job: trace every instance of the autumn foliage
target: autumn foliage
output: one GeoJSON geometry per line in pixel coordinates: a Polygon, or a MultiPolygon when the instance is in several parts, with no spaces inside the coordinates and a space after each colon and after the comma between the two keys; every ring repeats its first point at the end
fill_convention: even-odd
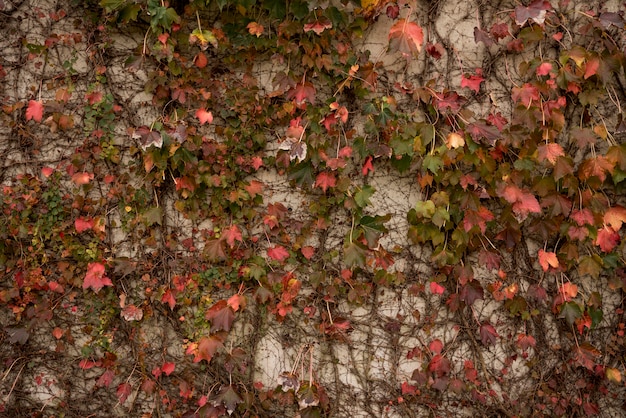
{"type": "MultiPolygon", "coordinates": [[[[36,72],[38,79],[27,89],[1,90],[4,149],[21,155],[4,161],[0,202],[0,316],[3,334],[0,347],[5,379],[13,379],[0,403],[0,412],[20,416],[65,413],[69,416],[174,416],[196,417],[353,416],[357,407],[373,416],[452,416],[467,412],[489,416],[591,416],[624,412],[626,255],[626,111],[625,12],[605,9],[592,2],[555,1],[479,2],[470,8],[477,18],[472,32],[463,34],[481,54],[470,66],[461,59],[463,53],[431,19],[439,19],[438,6],[406,1],[258,1],[67,0],[55,10],[5,9],[33,19],[72,24],[77,31],[49,31],[40,39],[26,36],[15,45],[36,71],[50,64],[59,73],[36,72]],[[65,374],[63,391],[43,406],[27,400],[33,386],[55,386],[34,372],[51,364],[65,374]],[[288,367],[267,378],[258,349],[271,333],[280,335],[281,352],[289,355],[288,367]],[[396,211],[384,185],[406,187],[406,210],[396,211]],[[367,36],[382,26],[384,49],[373,54],[367,36]],[[119,86],[131,79],[140,86],[136,101],[119,86]],[[82,399],[77,398],[73,380],[85,380],[91,389],[82,399]],[[91,411],[85,399],[95,394],[102,409],[91,411]],[[82,52],[55,62],[69,48],[82,52]],[[380,307],[394,294],[392,310],[380,307]]],[[[24,68],[0,58],[0,82],[14,80],[24,68]]]]}

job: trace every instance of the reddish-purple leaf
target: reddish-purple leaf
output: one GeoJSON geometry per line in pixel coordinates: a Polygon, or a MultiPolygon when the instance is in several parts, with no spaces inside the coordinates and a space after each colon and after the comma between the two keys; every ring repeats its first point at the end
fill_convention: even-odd
{"type": "Polygon", "coordinates": [[[123,404],[131,393],[132,391],[132,387],[129,382],[125,382],[120,384],[117,388],[116,393],[119,403],[123,404]]]}
{"type": "Polygon", "coordinates": [[[206,319],[211,321],[211,331],[214,332],[221,330],[227,331],[228,332],[231,328],[235,317],[233,309],[229,306],[226,300],[221,300],[216,303],[206,312],[205,317],[206,319]]]}
{"type": "Polygon", "coordinates": [[[499,335],[493,326],[490,323],[486,322],[481,325],[479,330],[481,341],[485,346],[495,345],[496,340],[499,335]]]}

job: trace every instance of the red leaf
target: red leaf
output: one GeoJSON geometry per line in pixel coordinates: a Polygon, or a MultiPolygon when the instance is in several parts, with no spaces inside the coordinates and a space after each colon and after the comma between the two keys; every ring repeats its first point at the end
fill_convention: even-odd
{"type": "Polygon", "coordinates": [[[95,362],[87,359],[84,359],[79,362],[79,367],[84,370],[86,370],[90,369],[99,365],[99,362],[95,362]]]}
{"type": "Polygon", "coordinates": [[[95,220],[87,218],[82,217],[75,219],[75,228],[77,232],[81,233],[88,230],[92,229],[94,225],[94,221],[95,220]]]}
{"type": "Polygon", "coordinates": [[[228,332],[231,328],[234,321],[234,310],[228,304],[226,300],[221,300],[216,303],[207,311],[204,318],[211,321],[211,328],[212,332],[223,330],[228,332]]]}
{"type": "Polygon", "coordinates": [[[484,346],[495,345],[496,340],[499,335],[493,326],[487,322],[486,322],[481,325],[479,330],[481,341],[484,346]]]}
{"type": "Polygon", "coordinates": [[[584,181],[594,176],[598,178],[603,183],[606,179],[606,174],[607,172],[612,174],[614,170],[614,164],[610,162],[607,158],[603,156],[598,155],[595,157],[589,158],[584,161],[580,166],[578,173],[579,178],[584,181]]]}
{"type": "Polygon", "coordinates": [[[534,348],[536,344],[536,341],[534,337],[530,335],[519,333],[516,340],[516,344],[522,351],[526,351],[529,347],[533,347],[534,348]]]}
{"type": "Polygon", "coordinates": [[[404,56],[417,55],[421,50],[424,36],[422,28],[417,24],[413,22],[409,22],[405,19],[399,19],[391,28],[389,34],[389,39],[391,47],[401,52],[404,56]]]}
{"type": "Polygon", "coordinates": [[[597,239],[596,237],[595,245],[598,245],[603,252],[611,252],[620,241],[620,237],[618,233],[614,231],[612,227],[606,226],[598,230],[597,239]]]}
{"type": "Polygon", "coordinates": [[[429,349],[430,349],[432,353],[436,355],[441,353],[443,348],[443,343],[438,339],[434,339],[436,340],[431,341],[429,345],[429,349]]]}
{"type": "Polygon", "coordinates": [[[310,260],[314,254],[315,253],[315,249],[313,247],[309,246],[304,246],[306,247],[302,247],[300,251],[301,251],[302,255],[308,260],[310,260]]]}
{"type": "Polygon", "coordinates": [[[132,392],[132,388],[130,384],[127,382],[123,382],[125,383],[120,384],[117,389],[116,392],[119,402],[123,404],[131,393],[132,392]]]}
{"type": "Polygon", "coordinates": [[[281,262],[288,258],[289,257],[289,253],[284,247],[279,245],[268,249],[267,252],[268,256],[274,260],[281,262]]]}
{"type": "Polygon", "coordinates": [[[480,84],[485,80],[482,76],[482,69],[478,68],[475,75],[471,75],[468,77],[465,76],[465,74],[462,74],[461,85],[462,89],[466,87],[478,93],[480,89],[480,84]]]}
{"type": "Polygon", "coordinates": [[[233,249],[235,241],[243,242],[242,237],[241,231],[237,225],[231,225],[229,228],[225,229],[222,235],[226,240],[231,249],[232,247],[233,249]]]}
{"type": "Polygon", "coordinates": [[[176,305],[176,301],[172,289],[167,289],[169,290],[166,290],[161,299],[162,304],[163,303],[167,303],[172,311],[176,305]]]}
{"type": "Polygon", "coordinates": [[[538,254],[539,262],[544,272],[547,271],[551,267],[556,268],[559,266],[559,262],[555,253],[553,252],[547,252],[542,249],[539,249],[538,254]]]}
{"type": "Polygon", "coordinates": [[[169,376],[175,369],[175,363],[169,362],[165,362],[162,366],[161,368],[162,372],[166,374],[166,376],[169,376]]]}
{"type": "Polygon", "coordinates": [[[336,180],[335,175],[329,172],[322,172],[320,173],[319,173],[316,179],[315,186],[318,187],[322,188],[323,192],[325,193],[327,189],[331,187],[335,187],[336,183],[336,180]]]}
{"type": "Polygon", "coordinates": [[[447,375],[451,370],[450,361],[441,354],[436,354],[432,359],[428,367],[428,371],[435,372],[439,376],[447,375]]]}
{"type": "Polygon", "coordinates": [[[213,115],[211,111],[208,111],[204,109],[198,109],[195,114],[195,115],[199,120],[201,124],[202,125],[206,123],[210,123],[209,124],[213,122],[213,115]]]}
{"type": "Polygon", "coordinates": [[[113,371],[111,370],[106,370],[99,378],[96,382],[96,386],[101,387],[109,387],[111,384],[113,380],[115,375],[113,371]]]}
{"type": "Polygon", "coordinates": [[[43,112],[44,108],[43,103],[40,101],[30,100],[26,112],[26,121],[33,119],[37,122],[41,122],[43,116],[43,112]]]}
{"type": "Polygon", "coordinates": [[[43,175],[45,178],[49,178],[52,174],[54,171],[54,169],[50,167],[43,167],[41,171],[43,175]]]}
{"type": "Polygon", "coordinates": [[[87,289],[91,287],[96,294],[105,286],[111,286],[113,285],[111,281],[105,274],[105,268],[104,264],[97,262],[89,263],[87,269],[83,284],[83,289],[87,289]]]}
{"type": "Polygon", "coordinates": [[[412,385],[405,381],[401,385],[401,391],[402,395],[415,395],[417,392],[417,387],[413,385],[412,385]]]}
{"type": "Polygon", "coordinates": [[[512,92],[512,98],[515,102],[519,102],[526,107],[530,107],[533,101],[537,102],[540,98],[540,94],[537,87],[529,83],[525,83],[522,87],[513,87],[512,92]]]}
{"type": "Polygon", "coordinates": [[[508,202],[512,204],[512,208],[513,212],[525,219],[529,213],[541,213],[541,208],[535,196],[528,192],[523,191],[514,184],[510,184],[505,186],[502,190],[499,190],[498,194],[508,202]]]}
{"type": "Polygon", "coordinates": [[[310,103],[314,103],[316,90],[312,83],[308,82],[299,83],[287,92],[287,98],[290,100],[295,99],[296,105],[302,105],[306,100],[310,103]]]}
{"type": "Polygon", "coordinates": [[[539,76],[544,76],[549,75],[553,67],[551,63],[547,62],[544,62],[538,66],[536,70],[536,74],[539,76]]]}
{"type": "Polygon", "coordinates": [[[445,290],[445,287],[444,287],[439,284],[435,282],[430,282],[430,287],[431,293],[436,294],[443,294],[445,290]]]}
{"type": "Polygon", "coordinates": [[[374,172],[374,168],[372,163],[373,159],[372,156],[368,156],[366,159],[364,164],[362,168],[362,175],[365,176],[370,172],[374,172]]]}

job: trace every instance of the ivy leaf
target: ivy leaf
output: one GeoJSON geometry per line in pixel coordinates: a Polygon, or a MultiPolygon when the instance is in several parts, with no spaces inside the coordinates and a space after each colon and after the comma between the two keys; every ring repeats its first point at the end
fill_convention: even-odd
{"type": "Polygon", "coordinates": [[[614,164],[609,161],[605,156],[598,155],[587,159],[580,165],[578,173],[578,177],[582,180],[587,180],[595,176],[603,183],[606,179],[606,173],[613,173],[614,169],[614,164]]]}
{"type": "Polygon", "coordinates": [[[469,306],[473,305],[474,302],[479,299],[484,299],[484,292],[482,287],[477,280],[472,280],[465,284],[461,290],[460,295],[460,299],[466,303],[469,306]]]}
{"type": "Polygon", "coordinates": [[[464,88],[466,87],[478,93],[480,89],[480,84],[485,80],[482,76],[482,69],[477,69],[476,75],[471,75],[468,77],[464,74],[462,74],[461,83],[461,87],[464,88]]]}
{"type": "Polygon", "coordinates": [[[570,326],[574,324],[576,320],[582,316],[582,311],[580,307],[576,302],[571,301],[569,302],[565,302],[561,307],[559,318],[564,318],[570,326]]]}
{"type": "Polygon", "coordinates": [[[195,113],[196,118],[198,118],[200,122],[201,126],[207,123],[211,124],[213,121],[213,115],[211,111],[208,111],[204,109],[198,109],[195,113]]]}
{"type": "Polygon", "coordinates": [[[374,194],[375,190],[371,185],[365,185],[357,191],[354,195],[354,199],[356,203],[360,208],[364,208],[370,203],[369,198],[374,194]]]}
{"type": "Polygon", "coordinates": [[[267,250],[267,254],[271,259],[276,260],[280,262],[282,262],[288,258],[289,256],[289,252],[282,246],[278,245],[270,248],[267,250]]]}
{"type": "Polygon", "coordinates": [[[43,103],[40,101],[30,100],[26,112],[26,120],[28,121],[32,119],[37,122],[41,122],[43,116],[43,112],[44,108],[43,103]]]}
{"type": "Polygon", "coordinates": [[[298,164],[291,168],[288,176],[289,180],[293,180],[300,187],[305,187],[309,185],[313,184],[313,167],[310,161],[305,161],[305,162],[298,164]]]}
{"type": "Polygon", "coordinates": [[[87,270],[82,287],[85,289],[92,288],[96,294],[105,286],[113,286],[113,284],[109,278],[105,274],[105,267],[103,263],[97,262],[93,262],[88,264],[87,270]]]}
{"type": "Polygon", "coordinates": [[[621,378],[621,373],[618,369],[612,368],[606,368],[605,373],[606,376],[609,381],[619,384],[621,382],[622,376],[621,378]]]}
{"type": "Polygon", "coordinates": [[[390,45],[392,48],[401,52],[403,56],[407,57],[411,55],[417,55],[421,50],[424,36],[422,28],[414,22],[409,22],[405,19],[400,19],[390,28],[389,37],[390,45]]]}
{"type": "Polygon", "coordinates": [[[499,335],[493,326],[488,322],[484,322],[480,327],[479,332],[482,344],[486,346],[495,345],[497,337],[499,337],[499,335]]]}
{"type": "Polygon", "coordinates": [[[344,261],[347,267],[353,267],[355,266],[360,267],[365,267],[365,256],[366,252],[365,248],[361,245],[355,242],[353,242],[344,248],[344,261]]]}
{"type": "Polygon", "coordinates": [[[553,252],[547,252],[542,249],[538,250],[538,256],[539,262],[544,272],[549,270],[550,267],[557,268],[559,267],[559,262],[555,253],[553,252]]]}
{"type": "Polygon", "coordinates": [[[517,25],[521,26],[525,24],[529,19],[540,25],[544,23],[546,15],[546,11],[552,8],[548,0],[536,0],[528,6],[524,6],[520,5],[515,8],[515,21],[517,25]]]}
{"type": "MultiPolygon", "coordinates": [[[[624,223],[626,222],[626,208],[619,205],[617,205],[610,208],[605,212],[604,217],[604,223],[612,227],[614,231],[619,231],[624,223]]],[[[591,224],[594,222],[588,222],[591,224]]]]}
{"type": "Polygon", "coordinates": [[[226,258],[226,253],[225,255],[223,243],[225,241],[222,239],[211,239],[206,242],[203,252],[206,257],[210,260],[213,261],[226,258]]]}
{"type": "Polygon", "coordinates": [[[122,404],[125,402],[132,391],[132,387],[129,382],[125,382],[120,384],[117,388],[116,393],[119,403],[122,404]]]}
{"type": "Polygon", "coordinates": [[[526,351],[528,348],[532,347],[534,348],[536,344],[536,340],[533,336],[525,334],[519,333],[516,339],[516,344],[522,351],[526,351]]]}
{"type": "Polygon", "coordinates": [[[219,348],[223,346],[223,336],[219,333],[208,337],[203,337],[197,345],[195,352],[194,363],[200,362],[201,360],[205,360],[208,362],[210,362],[212,358],[219,348]]]}
{"type": "Polygon", "coordinates": [[[451,365],[449,360],[441,354],[436,354],[431,360],[428,366],[428,370],[435,373],[438,377],[444,376],[449,374],[451,370],[451,365]]]}
{"type": "Polygon", "coordinates": [[[192,45],[199,44],[200,49],[204,51],[208,49],[210,43],[216,49],[218,45],[217,39],[212,31],[206,30],[195,29],[189,36],[189,44],[192,45]]]}
{"type": "Polygon", "coordinates": [[[538,201],[533,194],[522,190],[514,184],[510,184],[505,186],[498,191],[498,195],[502,197],[512,205],[512,209],[514,213],[525,219],[529,213],[541,213],[541,208],[538,201]]]}
{"type": "Polygon", "coordinates": [[[162,372],[166,374],[166,376],[167,376],[171,375],[174,371],[175,369],[175,363],[169,362],[165,362],[162,366],[161,368],[162,372]]]}
{"type": "Polygon", "coordinates": [[[303,28],[305,32],[313,31],[315,34],[320,35],[327,29],[332,29],[332,23],[326,16],[321,16],[313,22],[306,23],[303,28]]]}
{"type": "Polygon", "coordinates": [[[595,241],[595,245],[599,246],[602,251],[607,253],[611,252],[620,241],[620,235],[609,226],[606,226],[598,230],[597,237],[595,241]]]}
{"type": "Polygon", "coordinates": [[[555,164],[558,158],[565,155],[564,151],[561,145],[554,143],[549,143],[547,144],[543,144],[537,147],[538,155],[538,160],[541,162],[545,161],[549,161],[553,165],[555,164]]]}
{"type": "Polygon", "coordinates": [[[8,327],[3,330],[8,334],[9,338],[8,340],[10,344],[14,344],[19,343],[17,344],[23,345],[29,340],[30,334],[26,328],[18,328],[8,327]]]}
{"type": "Polygon", "coordinates": [[[233,413],[237,406],[244,401],[235,389],[232,384],[230,385],[225,385],[220,388],[220,390],[211,401],[214,407],[223,405],[230,416],[233,413]]]}
{"type": "Polygon", "coordinates": [[[208,309],[205,315],[205,319],[211,321],[211,328],[212,332],[223,330],[227,332],[231,329],[235,317],[234,312],[231,306],[229,306],[226,300],[220,300],[219,302],[215,303],[212,307],[208,309]]]}
{"type": "Polygon", "coordinates": [[[231,249],[234,247],[235,241],[243,242],[242,237],[241,231],[237,225],[231,225],[229,228],[225,229],[222,235],[226,240],[227,244],[229,245],[231,249]]]}
{"type": "Polygon", "coordinates": [[[366,241],[369,248],[375,248],[377,247],[380,236],[388,231],[386,227],[384,226],[384,222],[387,222],[391,217],[390,215],[382,216],[364,216],[360,219],[359,224],[363,230],[366,241]]]}
{"type": "Polygon", "coordinates": [[[315,99],[316,90],[312,83],[307,81],[305,82],[298,83],[286,93],[289,100],[294,100],[296,105],[302,105],[307,101],[312,104],[314,103],[315,99]]]}
{"type": "Polygon", "coordinates": [[[477,44],[480,42],[482,42],[488,47],[494,44],[494,40],[490,37],[489,33],[477,27],[474,27],[474,35],[475,43],[477,44]]]}
{"type": "Polygon", "coordinates": [[[583,342],[574,349],[574,358],[577,363],[582,366],[591,371],[593,371],[595,367],[595,362],[597,358],[601,356],[601,352],[593,346],[587,342],[583,342]]]}
{"type": "Polygon", "coordinates": [[[316,179],[315,186],[322,188],[323,192],[326,193],[327,189],[336,186],[336,179],[333,173],[329,172],[322,172],[318,174],[316,179]]]}
{"type": "Polygon", "coordinates": [[[92,229],[95,223],[93,219],[91,218],[80,217],[75,220],[74,225],[77,232],[80,233],[92,229]]]}

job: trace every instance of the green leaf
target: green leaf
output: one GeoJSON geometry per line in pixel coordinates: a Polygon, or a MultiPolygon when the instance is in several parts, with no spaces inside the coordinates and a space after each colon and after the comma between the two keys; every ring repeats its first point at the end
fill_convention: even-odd
{"type": "Polygon", "coordinates": [[[415,206],[415,210],[417,214],[423,218],[432,218],[435,212],[435,205],[431,199],[426,201],[418,201],[415,206]]]}
{"type": "Polygon", "coordinates": [[[282,0],[264,0],[263,5],[269,13],[272,18],[280,20],[284,19],[286,15],[286,2],[282,0]]]}
{"type": "Polygon", "coordinates": [[[147,226],[151,226],[155,224],[162,225],[163,210],[160,206],[158,207],[153,207],[147,210],[143,213],[143,217],[145,221],[147,226]]]}
{"type": "Polygon", "coordinates": [[[592,307],[588,307],[588,312],[590,317],[592,321],[591,329],[592,327],[592,329],[598,326],[601,322],[603,318],[603,310],[592,307]]]}
{"type": "Polygon", "coordinates": [[[565,318],[569,325],[573,325],[576,320],[582,316],[582,311],[580,307],[577,303],[572,301],[562,304],[561,311],[558,318],[565,318]]]}
{"type": "Polygon", "coordinates": [[[293,1],[290,5],[290,10],[293,15],[297,20],[301,20],[305,18],[309,13],[309,8],[307,4],[307,2],[301,1],[295,0],[297,1],[293,1]]]}
{"type": "Polygon", "coordinates": [[[365,185],[354,194],[354,199],[357,205],[361,208],[363,208],[369,204],[369,198],[374,194],[375,190],[374,188],[368,185],[365,185]]]}
{"type": "Polygon", "coordinates": [[[364,267],[365,263],[366,249],[361,245],[357,243],[353,242],[344,248],[344,260],[345,264],[349,267],[364,267]]]}
{"type": "Polygon", "coordinates": [[[121,10],[118,16],[118,22],[125,23],[132,21],[137,21],[139,11],[142,10],[138,4],[133,4],[125,7],[121,10]]]}
{"type": "Polygon", "coordinates": [[[422,165],[423,167],[434,174],[436,174],[443,166],[443,160],[438,156],[428,154],[424,159],[422,165]]]}
{"type": "Polygon", "coordinates": [[[378,245],[378,241],[381,235],[387,232],[389,230],[384,226],[384,222],[390,221],[390,214],[385,216],[364,216],[360,219],[359,224],[363,230],[365,238],[369,247],[374,248],[378,245]]]}
{"type": "Polygon", "coordinates": [[[104,8],[107,13],[112,13],[110,12],[115,11],[122,7],[126,2],[128,0],[101,0],[99,4],[100,4],[100,6],[104,8]]]}
{"type": "Polygon", "coordinates": [[[289,180],[294,181],[300,187],[307,187],[313,184],[314,180],[313,167],[310,161],[305,161],[305,162],[297,164],[290,169],[288,176],[289,180]]]}

